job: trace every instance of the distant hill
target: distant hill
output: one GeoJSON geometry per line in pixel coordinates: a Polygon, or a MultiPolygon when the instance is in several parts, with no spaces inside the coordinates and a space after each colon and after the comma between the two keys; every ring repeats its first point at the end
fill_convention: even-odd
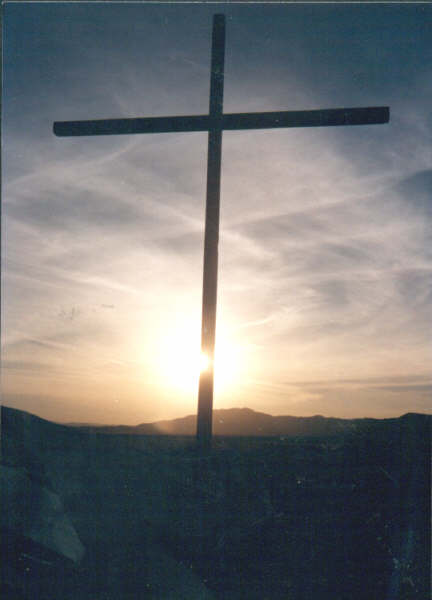
{"type": "MultiPolygon", "coordinates": [[[[213,411],[213,433],[217,436],[320,436],[348,433],[372,424],[381,425],[392,424],[401,419],[419,419],[427,420],[431,416],[411,413],[398,418],[384,419],[346,419],[330,417],[326,417],[319,415],[308,417],[282,416],[274,416],[252,410],[248,408],[234,408],[230,409],[218,409],[213,411]]],[[[134,426],[119,425],[115,426],[69,424],[83,431],[110,434],[148,435],[195,435],[196,429],[196,415],[190,415],[185,417],[149,423],[144,423],[134,426]]]]}
{"type": "MultiPolygon", "coordinates": [[[[386,428],[404,422],[421,422],[431,428],[432,415],[409,413],[397,418],[379,419],[368,418],[346,419],[317,415],[309,417],[283,416],[274,416],[247,408],[232,408],[213,410],[213,435],[218,436],[249,436],[268,437],[277,436],[281,437],[304,436],[331,436],[352,433],[370,428],[386,428]]],[[[196,432],[196,415],[190,415],[180,418],[139,424],[135,426],[121,425],[101,425],[86,423],[70,423],[64,424],[54,423],[27,412],[2,406],[2,421],[8,430],[21,429],[24,425],[27,429],[31,423],[37,426],[38,435],[48,435],[55,427],[57,439],[62,438],[70,432],[83,433],[98,433],[105,434],[194,436],[196,432]]]]}

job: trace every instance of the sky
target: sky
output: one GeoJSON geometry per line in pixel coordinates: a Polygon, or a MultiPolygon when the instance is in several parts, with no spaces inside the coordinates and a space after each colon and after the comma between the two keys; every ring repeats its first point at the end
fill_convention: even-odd
{"type": "Polygon", "coordinates": [[[59,138],[52,134],[53,121],[202,114],[208,113],[211,26],[213,13],[227,15],[224,112],[248,112],[390,105],[390,123],[385,125],[224,132],[223,136],[218,300],[214,408],[246,407],[276,415],[394,418],[407,412],[431,412],[432,198],[432,49],[430,4],[333,4],[31,3],[5,3],[3,16],[2,385],[3,403],[57,421],[137,424],[196,413],[200,337],[207,133],[189,133],[59,138]]]}

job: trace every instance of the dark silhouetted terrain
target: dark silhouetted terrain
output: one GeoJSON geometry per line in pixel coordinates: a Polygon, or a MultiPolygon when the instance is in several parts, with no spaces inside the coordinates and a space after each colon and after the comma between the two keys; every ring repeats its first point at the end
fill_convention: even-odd
{"type": "Polygon", "coordinates": [[[241,408],[214,412],[215,441],[210,455],[198,457],[194,443],[194,417],[132,427],[63,426],[20,411],[2,407],[2,599],[59,599],[126,600],[132,599],[310,600],[314,598],[338,600],[423,600],[429,597],[430,521],[430,416],[414,414],[386,420],[273,417],[241,408]]]}
{"type": "MultiPolygon", "coordinates": [[[[326,418],[320,415],[309,417],[273,416],[246,408],[234,408],[214,410],[213,415],[213,434],[221,436],[253,436],[294,435],[322,435],[337,434],[354,429],[358,423],[364,422],[364,420],[354,420],[331,418],[326,418]]],[[[194,435],[196,430],[196,415],[190,415],[182,418],[151,423],[145,423],[135,426],[102,426],[83,424],[71,424],[79,427],[83,430],[97,433],[143,435],[158,435],[162,434],[175,435],[194,435]]]]}

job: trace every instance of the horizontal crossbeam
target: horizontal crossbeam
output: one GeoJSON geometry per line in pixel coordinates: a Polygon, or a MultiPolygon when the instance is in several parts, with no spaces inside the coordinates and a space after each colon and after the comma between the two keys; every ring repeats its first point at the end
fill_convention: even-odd
{"type": "Polygon", "coordinates": [[[382,124],[389,122],[389,107],[369,107],[367,108],[351,108],[296,111],[241,113],[224,114],[220,117],[214,118],[207,115],[161,117],[114,119],[54,122],[54,134],[61,137],[78,136],[182,132],[192,132],[218,130],[237,130],[302,127],[360,125],[382,124]]]}

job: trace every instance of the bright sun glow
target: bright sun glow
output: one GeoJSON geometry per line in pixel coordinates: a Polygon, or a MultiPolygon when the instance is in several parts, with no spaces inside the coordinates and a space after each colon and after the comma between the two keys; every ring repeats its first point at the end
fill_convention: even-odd
{"type": "MultiPolygon", "coordinates": [[[[196,394],[198,388],[199,374],[210,367],[210,360],[200,349],[200,330],[199,325],[191,321],[183,323],[177,323],[172,327],[166,327],[170,331],[160,337],[158,346],[152,361],[155,367],[155,372],[162,381],[164,386],[191,395],[196,394]]],[[[214,364],[215,380],[215,392],[224,392],[232,388],[238,375],[238,371],[240,367],[240,349],[222,331],[217,333],[214,364]]]]}
{"type": "Polygon", "coordinates": [[[210,364],[210,360],[208,356],[205,353],[201,352],[199,362],[199,371],[202,372],[206,371],[209,368],[210,364]]]}

